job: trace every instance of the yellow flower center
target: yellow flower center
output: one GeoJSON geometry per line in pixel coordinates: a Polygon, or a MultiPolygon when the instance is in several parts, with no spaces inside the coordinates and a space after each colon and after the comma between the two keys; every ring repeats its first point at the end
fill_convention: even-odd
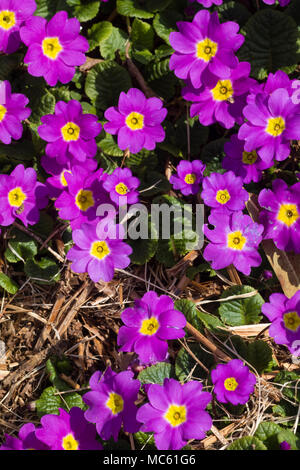
{"type": "Polygon", "coordinates": [[[268,119],[268,123],[266,128],[266,132],[271,135],[275,137],[276,137],[282,134],[282,133],[285,129],[285,122],[283,118],[281,117],[277,117],[275,118],[270,118],[268,119]]]}
{"type": "Polygon", "coordinates": [[[194,173],[190,173],[185,176],[184,181],[188,184],[194,184],[196,180],[196,175],[194,173]]]}
{"type": "Polygon", "coordinates": [[[143,320],[141,327],[139,331],[141,334],[145,335],[150,336],[154,335],[157,331],[159,329],[160,325],[158,321],[155,317],[151,317],[150,319],[143,320]]]}
{"type": "Polygon", "coordinates": [[[106,401],[106,406],[110,409],[113,415],[115,415],[119,413],[123,410],[124,406],[124,402],[122,397],[120,395],[113,392],[112,391],[109,395],[109,398],[107,402],[106,401]]]}
{"type": "Polygon", "coordinates": [[[71,434],[67,434],[63,439],[62,446],[64,449],[65,450],[78,450],[79,444],[79,442],[75,440],[73,435],[71,434]]]}
{"type": "Polygon", "coordinates": [[[236,231],[228,234],[227,239],[227,246],[232,249],[237,250],[242,250],[247,240],[246,237],[244,237],[240,231],[236,231]]]}
{"type": "Polygon", "coordinates": [[[296,204],[282,204],[278,212],[277,216],[277,220],[283,222],[286,226],[290,227],[291,226],[296,222],[299,217],[299,215],[296,204]]]}
{"type": "Polygon", "coordinates": [[[243,151],[242,158],[243,163],[248,164],[250,165],[255,163],[258,157],[257,152],[254,150],[250,152],[243,151]]]}
{"type": "Polygon", "coordinates": [[[20,187],[17,187],[8,192],[8,200],[10,205],[14,207],[21,207],[23,203],[27,198],[26,194],[22,191],[20,187]]]}
{"type": "Polygon", "coordinates": [[[44,55],[53,60],[55,60],[56,59],[63,48],[60,42],[58,37],[48,37],[50,38],[45,38],[42,43],[42,47],[44,55]]]}
{"type": "Polygon", "coordinates": [[[115,188],[115,190],[118,194],[123,195],[127,194],[129,192],[129,188],[123,183],[122,182],[118,184],[117,184],[115,188]]]}
{"type": "Polygon", "coordinates": [[[6,106],[5,108],[3,105],[0,105],[0,123],[3,120],[7,112],[6,106]]]}
{"type": "Polygon", "coordinates": [[[105,258],[110,252],[110,250],[106,242],[104,241],[95,241],[97,242],[93,242],[91,247],[90,254],[96,258],[101,259],[105,258]]]}
{"type": "Polygon", "coordinates": [[[231,197],[228,191],[226,189],[224,190],[219,190],[216,195],[216,198],[217,202],[222,203],[220,204],[225,204],[229,201],[231,197]]]}
{"type": "Polygon", "coordinates": [[[227,378],[224,382],[224,385],[225,389],[229,391],[233,391],[237,388],[238,384],[238,383],[234,377],[229,377],[231,378],[227,378]]]}
{"type": "Polygon", "coordinates": [[[215,101],[223,101],[228,100],[233,96],[234,90],[233,92],[232,82],[229,80],[219,80],[216,86],[211,90],[213,97],[215,101]]]}
{"type": "Polygon", "coordinates": [[[83,211],[87,211],[90,207],[94,206],[95,202],[94,200],[92,191],[88,190],[85,190],[81,189],[77,194],[75,200],[75,202],[78,208],[83,211]]]}
{"type": "Polygon", "coordinates": [[[65,173],[73,174],[72,173],[70,170],[63,170],[61,173],[60,177],[60,181],[63,186],[68,186],[68,184],[65,177],[65,173]]]}
{"type": "Polygon", "coordinates": [[[165,419],[170,423],[172,427],[176,427],[180,425],[185,422],[186,422],[187,418],[186,417],[187,412],[186,411],[186,407],[183,405],[170,405],[167,411],[164,416],[165,419]]]}
{"type": "Polygon", "coordinates": [[[196,48],[196,56],[200,59],[204,60],[205,62],[209,62],[216,54],[218,49],[218,45],[216,42],[212,41],[208,38],[205,38],[205,39],[197,43],[196,48]]]}
{"type": "Polygon", "coordinates": [[[67,122],[61,129],[61,131],[64,141],[68,142],[71,141],[77,141],[79,137],[80,133],[80,127],[74,123],[72,122],[67,122]]]}
{"type": "Polygon", "coordinates": [[[0,13],[0,28],[7,30],[11,29],[16,23],[16,19],[15,14],[13,11],[3,10],[0,13]]]}
{"type": "Polygon", "coordinates": [[[127,116],[125,121],[127,126],[132,130],[136,130],[143,129],[144,125],[144,116],[141,114],[136,112],[132,112],[127,116]]]}
{"type": "Polygon", "coordinates": [[[300,318],[297,312],[295,311],[291,312],[289,312],[283,315],[283,317],[284,323],[286,328],[294,332],[296,332],[298,329],[300,325],[300,318]]]}

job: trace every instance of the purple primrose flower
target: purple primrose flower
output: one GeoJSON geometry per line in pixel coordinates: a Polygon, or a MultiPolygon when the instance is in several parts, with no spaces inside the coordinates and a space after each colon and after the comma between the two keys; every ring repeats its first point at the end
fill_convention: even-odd
{"type": "Polygon", "coordinates": [[[36,9],[36,4],[34,0],[23,0],[20,4],[19,0],[0,0],[0,51],[9,54],[15,52],[19,47],[21,42],[20,37],[19,30],[26,20],[31,17],[36,9]]]}
{"type": "Polygon", "coordinates": [[[290,298],[286,297],[284,294],[278,293],[274,293],[269,297],[269,301],[262,305],[262,312],[272,323],[269,329],[269,335],[274,338],[274,341],[278,344],[286,345],[291,353],[299,356],[300,348],[300,289],[290,298]]]}
{"type": "Polygon", "coordinates": [[[103,184],[103,188],[108,192],[112,201],[116,204],[120,206],[128,204],[134,204],[138,202],[139,198],[139,194],[137,190],[140,184],[139,178],[133,177],[131,170],[127,168],[116,168],[112,174],[106,176],[106,178],[103,184]]]}
{"type": "Polygon", "coordinates": [[[49,447],[45,444],[38,440],[35,434],[36,429],[34,423],[27,423],[22,426],[19,431],[18,437],[15,437],[7,435],[5,436],[6,438],[5,442],[0,446],[0,450],[49,450],[49,447]]]}
{"type": "Polygon", "coordinates": [[[36,437],[50,448],[50,450],[102,450],[102,446],[96,439],[96,429],[94,425],[86,421],[84,415],[84,411],[77,407],[71,407],[69,414],[63,409],[59,407],[59,415],[51,415],[53,414],[44,415],[41,419],[41,428],[36,429],[36,437]]]}
{"type": "Polygon", "coordinates": [[[248,192],[243,187],[243,183],[241,178],[234,175],[233,171],[229,171],[224,174],[216,173],[211,173],[210,176],[204,178],[202,183],[203,189],[201,196],[205,204],[215,209],[232,212],[242,210],[245,208],[245,202],[248,200],[249,196],[248,192]]]}
{"type": "Polygon", "coordinates": [[[136,419],[137,408],[135,404],[140,386],[139,380],[133,380],[134,374],[129,371],[124,371],[117,374],[109,368],[103,374],[99,371],[95,372],[90,379],[89,384],[92,390],[83,395],[83,401],[88,405],[88,409],[85,413],[85,418],[89,421],[96,424],[97,431],[103,440],[108,440],[112,436],[116,442],[123,422],[124,432],[134,433],[139,430],[140,425],[136,419]]]}
{"type": "Polygon", "coordinates": [[[185,334],[184,328],[186,324],[185,316],[180,312],[174,309],[174,303],[171,298],[165,295],[159,296],[153,291],[149,291],[139,300],[135,300],[134,308],[128,308],[123,311],[121,318],[125,325],[120,328],[118,336],[118,345],[122,346],[119,350],[128,352],[133,351],[139,355],[139,359],[145,364],[165,360],[168,348],[167,340],[182,338],[185,334]]]}
{"type": "Polygon", "coordinates": [[[122,241],[125,235],[124,229],[122,225],[117,225],[111,220],[103,219],[98,224],[96,220],[94,224],[82,224],[80,229],[74,230],[72,235],[75,245],[67,252],[67,258],[72,261],[71,267],[73,271],[79,273],[87,272],[94,283],[102,280],[107,283],[113,279],[115,269],[125,269],[130,263],[129,255],[132,253],[132,249],[129,245],[122,241]]]}
{"type": "Polygon", "coordinates": [[[177,176],[173,175],[170,178],[170,182],[173,186],[174,189],[179,189],[183,195],[195,194],[199,193],[200,185],[203,179],[203,174],[205,169],[205,165],[199,160],[188,161],[183,159],[177,166],[176,170],[177,172],[177,176]]]}
{"type": "Polygon", "coordinates": [[[147,394],[150,403],[145,404],[138,410],[137,417],[138,421],[144,423],[140,430],[144,432],[154,432],[154,438],[157,449],[162,450],[178,450],[185,446],[188,440],[193,439],[201,440],[205,437],[205,433],[212,427],[212,420],[209,414],[204,410],[212,398],[210,393],[202,391],[202,384],[197,381],[192,381],[182,384],[175,380],[166,378],[163,385],[156,384],[152,384],[148,387],[147,394]]]}
{"type": "Polygon", "coordinates": [[[28,19],[25,25],[20,28],[20,32],[21,40],[29,47],[24,59],[24,63],[28,65],[28,73],[37,77],[43,76],[47,83],[51,86],[55,86],[58,81],[65,84],[71,81],[75,73],[75,66],[83,65],[86,59],[85,54],[89,48],[88,40],[79,34],[80,30],[80,22],[75,18],[68,19],[68,14],[64,11],[58,11],[48,23],[45,18],[34,16],[28,19]]]}
{"type": "Polygon", "coordinates": [[[25,226],[36,224],[39,220],[39,210],[47,206],[48,202],[48,190],[44,184],[37,182],[37,178],[36,171],[32,168],[25,169],[23,165],[19,164],[12,172],[10,175],[0,175],[0,211],[2,219],[1,225],[7,226],[12,224],[16,218],[19,218],[25,226]]]}
{"type": "Polygon", "coordinates": [[[250,394],[252,394],[254,390],[256,382],[256,377],[242,361],[238,359],[234,359],[225,364],[218,364],[215,369],[211,371],[211,378],[214,385],[214,391],[218,400],[222,403],[232,403],[233,405],[244,404],[249,400],[250,394]]]}
{"type": "Polygon", "coordinates": [[[42,139],[48,142],[46,146],[46,152],[47,156],[56,158],[59,163],[64,164],[71,159],[74,161],[85,162],[88,157],[95,157],[97,150],[97,146],[95,138],[101,131],[102,126],[98,121],[97,116],[90,114],[83,114],[81,104],[76,100],[72,100],[67,103],[60,101],[56,104],[54,115],[46,115],[41,117],[42,124],[38,129],[38,133],[42,139]]]}
{"type": "Polygon", "coordinates": [[[210,242],[205,248],[203,254],[206,261],[210,261],[213,269],[222,269],[232,264],[240,271],[247,276],[251,273],[251,267],[259,266],[262,261],[257,249],[262,239],[263,226],[253,222],[249,215],[245,215],[241,212],[234,212],[230,214],[216,210],[211,213],[208,219],[210,224],[215,226],[214,230],[209,230],[206,224],[203,228],[204,233],[210,242]]]}
{"type": "Polygon", "coordinates": [[[167,114],[167,109],[162,107],[163,105],[162,101],[156,97],[152,97],[148,99],[145,96],[139,89],[131,88],[127,93],[121,92],[118,103],[118,107],[111,107],[106,110],[104,114],[105,118],[109,121],[104,126],[104,130],[110,134],[118,134],[118,145],[121,150],[129,149],[130,153],[137,153],[143,148],[148,150],[152,150],[156,147],[156,142],[162,142],[165,137],[165,132],[161,124],[167,114]]]}

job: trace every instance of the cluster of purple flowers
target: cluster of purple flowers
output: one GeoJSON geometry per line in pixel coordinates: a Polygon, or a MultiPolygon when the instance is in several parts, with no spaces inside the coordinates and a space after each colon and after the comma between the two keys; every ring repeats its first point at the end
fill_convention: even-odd
{"type": "MultiPolygon", "coordinates": [[[[0,450],[102,450],[102,445],[97,439],[97,434],[105,441],[112,438],[117,441],[122,426],[124,432],[134,433],[140,431],[153,433],[157,450],[177,450],[183,448],[190,439],[202,440],[212,426],[212,418],[205,409],[212,399],[212,394],[203,390],[203,385],[197,381],[190,381],[183,384],[174,379],[165,378],[163,385],[149,384],[145,389],[148,402],[139,407],[137,405],[141,384],[131,371],[124,371],[117,373],[108,368],[103,374],[99,370],[93,374],[89,381],[90,390],[82,396],[88,408],[85,412],[77,407],[71,408],[69,413],[60,408],[58,415],[44,415],[38,427],[31,423],[22,426],[17,437],[6,436],[6,440],[0,450]]],[[[256,381],[255,375],[239,360],[231,360],[228,364],[218,365],[211,375],[217,400],[224,403],[245,404],[253,392],[256,381]]]]}

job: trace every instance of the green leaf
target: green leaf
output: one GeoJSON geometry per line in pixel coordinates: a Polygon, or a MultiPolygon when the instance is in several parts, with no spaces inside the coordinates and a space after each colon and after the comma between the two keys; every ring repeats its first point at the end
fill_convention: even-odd
{"type": "Polygon", "coordinates": [[[59,269],[58,265],[51,259],[47,258],[43,258],[39,261],[34,259],[30,259],[26,261],[24,268],[25,273],[30,277],[40,283],[45,284],[49,284],[54,282],[58,282],[60,278],[59,269]]]}
{"type": "Polygon", "coordinates": [[[52,93],[51,93],[46,89],[41,90],[31,89],[28,96],[30,99],[30,107],[32,111],[30,118],[29,118],[31,125],[37,126],[40,122],[40,118],[45,115],[49,114],[53,114],[55,110],[55,98],[52,93]]]}
{"type": "Polygon", "coordinates": [[[85,86],[85,91],[87,95],[91,100],[94,105],[102,110],[106,110],[108,107],[117,105],[121,91],[127,92],[132,86],[131,78],[126,70],[115,62],[110,60],[107,60],[95,65],[88,73],[85,86]]]}
{"type": "Polygon", "coordinates": [[[244,27],[243,32],[246,36],[245,41],[238,53],[239,60],[251,62],[251,74],[256,78],[263,79],[267,76],[269,72],[275,72],[279,69],[283,70],[287,67],[295,67],[299,61],[299,49],[297,25],[291,17],[279,11],[272,9],[263,9],[254,14],[248,21],[244,27]]]}
{"type": "Polygon", "coordinates": [[[267,343],[261,340],[257,340],[248,344],[248,348],[247,355],[247,360],[256,370],[260,374],[266,370],[269,366],[272,360],[272,351],[270,347],[269,347],[267,343]]]}
{"type": "Polygon", "coordinates": [[[140,449],[153,449],[157,448],[155,446],[154,438],[152,433],[145,433],[140,431],[138,432],[133,434],[134,438],[138,444],[140,449]]]}
{"type": "Polygon", "coordinates": [[[118,146],[115,140],[111,134],[106,134],[105,138],[100,141],[99,144],[101,151],[107,155],[115,157],[123,157],[124,153],[118,146]]]}
{"type": "Polygon", "coordinates": [[[268,450],[267,448],[262,441],[260,441],[257,437],[251,436],[246,436],[244,437],[236,440],[225,449],[228,450],[268,450]]]}
{"type": "Polygon", "coordinates": [[[82,0],[66,0],[67,4],[72,8],[73,17],[74,16],[81,22],[85,22],[95,18],[99,10],[100,5],[99,0],[95,0],[87,1],[83,2],[82,0]]]}
{"type": "Polygon", "coordinates": [[[132,24],[131,39],[133,46],[137,49],[141,49],[141,50],[145,49],[152,50],[154,42],[154,32],[152,26],[148,23],[138,19],[139,18],[135,18],[132,24]]]}
{"type": "Polygon", "coordinates": [[[123,31],[119,28],[113,27],[112,31],[108,38],[104,40],[100,43],[100,50],[101,54],[104,59],[109,59],[113,60],[118,50],[122,58],[125,57],[125,49],[126,43],[128,39],[128,35],[123,31]]]}
{"type": "MultiPolygon", "coordinates": [[[[264,302],[264,300],[259,293],[251,297],[232,300],[226,302],[222,302],[218,310],[223,322],[231,326],[238,326],[259,323],[262,317],[260,314],[261,312],[261,307],[264,302]]],[[[222,293],[221,298],[224,299],[230,296],[239,295],[253,292],[255,289],[249,286],[233,286],[222,293]]]]}
{"type": "Polygon", "coordinates": [[[175,31],[177,29],[176,24],[177,22],[182,20],[183,16],[178,12],[170,9],[161,13],[157,13],[153,21],[153,26],[157,35],[161,38],[168,44],[170,44],[169,40],[169,36],[171,32],[175,31]]]}
{"type": "Polygon", "coordinates": [[[222,23],[226,21],[235,21],[241,27],[246,23],[251,16],[250,11],[242,4],[235,1],[228,1],[217,7],[218,15],[219,13],[220,22],[222,23]]]}
{"type": "Polygon", "coordinates": [[[273,382],[285,385],[281,389],[282,394],[290,400],[299,404],[300,400],[300,394],[299,377],[299,373],[286,371],[284,370],[278,373],[275,378],[273,382]]]}
{"type": "Polygon", "coordinates": [[[71,11],[71,10],[69,6],[67,5],[66,0],[35,0],[37,5],[37,8],[34,14],[37,16],[41,16],[49,20],[53,17],[55,13],[61,10],[66,10],[70,15],[71,11]]]}
{"type": "Polygon", "coordinates": [[[175,301],[174,306],[175,309],[178,310],[183,313],[187,321],[188,322],[194,326],[197,330],[202,331],[203,331],[203,324],[199,317],[199,312],[195,304],[191,301],[187,299],[181,299],[175,301]]]}
{"type": "Polygon", "coordinates": [[[88,31],[88,39],[90,47],[89,51],[95,50],[94,49],[98,46],[100,46],[100,42],[107,40],[111,34],[113,30],[113,26],[111,22],[106,21],[102,21],[102,22],[94,24],[88,31]]]}
{"type": "Polygon", "coordinates": [[[161,362],[146,368],[141,371],[138,376],[138,380],[140,380],[141,384],[163,384],[165,378],[169,378],[173,377],[173,373],[171,364],[165,362],[161,362]]]}
{"type": "Polygon", "coordinates": [[[40,418],[44,415],[48,414],[52,414],[59,415],[59,408],[62,408],[68,411],[73,407],[78,407],[84,410],[87,409],[81,397],[77,392],[72,392],[67,394],[59,395],[59,391],[56,387],[52,386],[45,389],[38,400],[36,400],[36,408],[38,417],[40,418]]]}
{"type": "Polygon", "coordinates": [[[291,431],[292,430],[286,429],[278,433],[277,437],[278,441],[278,445],[279,445],[284,441],[288,442],[291,446],[291,450],[300,450],[300,437],[299,433],[295,434],[291,431]]]}
{"type": "Polygon", "coordinates": [[[32,258],[37,254],[38,250],[38,246],[36,242],[28,235],[16,229],[13,229],[10,234],[11,237],[8,242],[8,248],[5,252],[5,256],[8,261],[13,263],[18,262],[23,260],[25,261],[32,258]]]}
{"type": "MultiPolygon", "coordinates": [[[[131,262],[138,265],[143,265],[151,259],[155,254],[158,246],[157,233],[154,226],[151,222],[150,216],[146,215],[148,219],[148,238],[146,239],[139,238],[135,240],[130,238],[130,228],[134,227],[137,232],[141,231],[141,227],[136,227],[136,223],[137,219],[131,219],[128,224],[128,237],[127,243],[132,247],[133,251],[130,257],[131,262]]],[[[142,214],[139,216],[142,217],[142,214]]]]}
{"type": "Polygon", "coordinates": [[[11,294],[16,294],[16,293],[19,289],[18,285],[11,279],[3,273],[0,273],[0,286],[6,291],[11,294]]]}
{"type": "Polygon", "coordinates": [[[124,16],[134,17],[147,19],[148,18],[152,18],[154,15],[148,11],[140,6],[138,0],[117,0],[117,9],[118,13],[124,16]]]}
{"type": "Polygon", "coordinates": [[[278,433],[282,431],[282,428],[277,424],[273,422],[264,422],[260,423],[254,435],[256,437],[262,441],[267,447],[270,450],[274,449],[278,449],[278,439],[277,437],[278,433]]]}

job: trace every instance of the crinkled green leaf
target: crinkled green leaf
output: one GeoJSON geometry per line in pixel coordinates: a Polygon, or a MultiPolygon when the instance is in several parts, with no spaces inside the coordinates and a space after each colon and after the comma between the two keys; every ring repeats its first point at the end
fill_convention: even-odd
{"type": "Polygon", "coordinates": [[[72,14],[81,22],[85,22],[95,18],[99,10],[100,5],[99,0],[84,0],[86,1],[78,0],[66,0],[67,4],[72,10],[72,14]]]}
{"type": "Polygon", "coordinates": [[[16,229],[13,229],[10,234],[10,238],[8,240],[8,248],[5,252],[5,256],[8,261],[13,263],[18,262],[22,260],[27,260],[32,258],[36,255],[38,251],[38,247],[37,242],[28,235],[16,229]]]}
{"type": "Polygon", "coordinates": [[[59,271],[59,267],[56,262],[51,259],[47,258],[43,258],[38,261],[34,259],[30,259],[26,261],[24,268],[25,273],[30,277],[38,282],[47,284],[59,281],[60,277],[59,271]]]}
{"type": "MultiPolygon", "coordinates": [[[[151,218],[146,214],[145,216],[148,220],[148,238],[146,239],[139,238],[135,240],[130,238],[131,228],[138,232],[141,230],[140,223],[137,218],[131,219],[128,223],[128,237],[127,243],[132,247],[133,251],[130,257],[131,262],[138,265],[143,265],[151,259],[155,255],[157,248],[158,242],[157,238],[157,234],[155,228],[151,222],[151,218]]],[[[142,213],[139,217],[143,217],[142,213]]]]}
{"type": "Polygon", "coordinates": [[[267,369],[268,369],[270,364],[272,360],[272,351],[269,345],[265,342],[261,340],[257,340],[252,342],[248,344],[247,358],[248,362],[254,367],[259,374],[263,373],[267,369]]]}
{"type": "Polygon", "coordinates": [[[178,310],[183,313],[187,321],[188,322],[192,324],[197,330],[202,331],[203,331],[203,324],[199,317],[199,312],[195,304],[191,301],[187,299],[179,299],[181,300],[176,300],[174,306],[176,310],[178,310]]]}
{"type": "Polygon", "coordinates": [[[6,291],[11,294],[16,294],[19,288],[17,284],[10,278],[3,273],[0,272],[0,287],[1,287],[6,291]]]}
{"type": "Polygon", "coordinates": [[[94,24],[93,25],[88,31],[88,38],[90,47],[90,51],[94,50],[97,46],[100,46],[101,42],[104,41],[109,38],[113,30],[113,26],[111,22],[106,21],[102,21],[102,22],[94,24]]]}
{"type": "Polygon", "coordinates": [[[300,450],[300,437],[299,433],[295,434],[290,430],[289,429],[285,429],[278,433],[277,437],[279,446],[284,441],[289,443],[291,447],[291,450],[300,450]]]}
{"type": "Polygon", "coordinates": [[[67,394],[59,395],[59,391],[56,387],[52,386],[53,387],[47,387],[42,393],[39,399],[35,401],[36,406],[37,414],[39,418],[47,414],[52,414],[59,415],[59,408],[62,408],[68,411],[73,407],[78,407],[84,410],[87,409],[81,397],[77,392],[72,392],[67,394]]]}
{"type": "MultiPolygon", "coordinates": [[[[259,323],[262,317],[261,314],[261,307],[265,301],[258,292],[257,294],[250,297],[239,299],[230,300],[226,302],[222,302],[218,310],[223,322],[231,326],[238,326],[259,323]]],[[[239,295],[253,292],[255,289],[249,286],[233,286],[222,293],[221,298],[224,299],[230,296],[239,295]]]]}
{"type": "Polygon", "coordinates": [[[270,450],[274,449],[278,449],[278,439],[277,437],[278,433],[282,431],[282,428],[277,424],[273,422],[261,422],[258,427],[254,435],[256,437],[262,441],[267,447],[270,450]]]}
{"type": "Polygon", "coordinates": [[[117,0],[117,9],[118,13],[124,16],[134,17],[147,19],[148,18],[152,18],[154,15],[150,12],[143,8],[138,0],[117,0]]]}
{"type": "Polygon", "coordinates": [[[99,146],[102,152],[107,155],[115,157],[123,157],[124,153],[118,146],[117,143],[114,138],[111,134],[106,134],[105,138],[103,139],[99,142],[99,146]]]}
{"type": "Polygon", "coordinates": [[[157,35],[169,44],[169,37],[170,33],[177,30],[176,23],[182,20],[183,16],[178,12],[170,9],[171,10],[166,10],[160,13],[157,13],[153,21],[153,26],[157,35]]]}
{"type": "Polygon", "coordinates": [[[240,28],[247,22],[251,15],[250,11],[242,4],[236,1],[228,1],[217,7],[218,15],[219,13],[220,22],[222,23],[226,21],[234,21],[239,24],[240,28]]]}
{"type": "Polygon", "coordinates": [[[101,54],[104,59],[109,59],[114,60],[117,50],[121,56],[125,57],[125,48],[128,37],[127,33],[120,29],[115,27],[113,27],[112,31],[108,38],[104,40],[100,43],[100,50],[101,54]]]}
{"type": "Polygon", "coordinates": [[[280,384],[285,385],[281,389],[282,394],[292,401],[298,403],[300,402],[300,392],[299,375],[299,371],[298,373],[291,371],[282,370],[275,376],[274,382],[280,384]]]}
{"type": "Polygon", "coordinates": [[[280,11],[272,9],[264,9],[257,12],[248,20],[243,29],[245,36],[245,41],[238,53],[240,61],[248,61],[251,65],[251,75],[259,79],[263,79],[267,77],[268,73],[275,72],[279,69],[283,70],[287,67],[296,66],[299,61],[299,39],[297,25],[291,17],[280,11]]]}
{"type": "Polygon", "coordinates": [[[244,437],[236,440],[225,449],[227,450],[268,450],[264,443],[256,437],[252,436],[246,436],[244,437]]]}
{"type": "Polygon", "coordinates": [[[108,107],[117,105],[121,91],[127,92],[132,86],[131,78],[126,70],[115,62],[110,60],[109,60],[96,64],[88,73],[85,86],[85,91],[88,96],[96,107],[102,110],[106,110],[108,107]]]}
{"type": "Polygon", "coordinates": [[[141,371],[138,376],[138,380],[140,380],[141,384],[163,384],[165,378],[169,378],[173,377],[173,373],[171,364],[165,362],[161,362],[146,368],[141,371]]]}
{"type": "Polygon", "coordinates": [[[152,26],[148,23],[141,20],[137,18],[135,18],[132,24],[131,36],[131,40],[134,48],[144,50],[142,49],[147,49],[152,50],[154,42],[154,32],[152,26]]]}

